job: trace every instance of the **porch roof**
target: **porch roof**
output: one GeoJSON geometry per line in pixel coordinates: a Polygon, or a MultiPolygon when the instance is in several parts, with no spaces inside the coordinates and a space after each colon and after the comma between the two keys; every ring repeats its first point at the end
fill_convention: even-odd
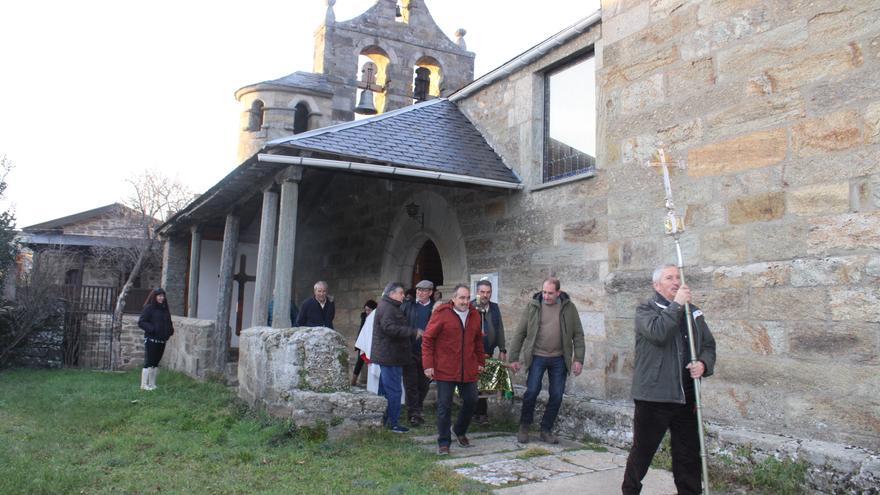
{"type": "Polygon", "coordinates": [[[263,188],[270,185],[277,173],[293,164],[305,167],[401,180],[459,184],[466,187],[484,187],[500,189],[519,189],[523,186],[518,176],[503,161],[455,104],[443,97],[373,117],[322,128],[269,142],[261,151],[245,161],[219,182],[172,217],[156,230],[161,233],[169,234],[201,221],[216,218],[243,205],[263,188]]]}

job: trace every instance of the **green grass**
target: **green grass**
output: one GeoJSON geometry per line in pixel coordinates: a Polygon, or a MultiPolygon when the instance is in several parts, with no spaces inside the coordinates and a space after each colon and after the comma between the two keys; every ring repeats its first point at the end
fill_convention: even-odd
{"type": "Polygon", "coordinates": [[[297,429],[289,423],[248,411],[225,386],[215,383],[199,383],[179,374],[162,371],[157,392],[138,391],[139,372],[109,373],[74,370],[52,371],[13,370],[0,373],[0,482],[0,494],[131,494],[180,493],[216,494],[369,493],[488,493],[488,488],[434,464],[436,458],[403,436],[380,430],[367,431],[338,442],[328,442],[322,429],[297,429]]]}
{"type": "MultiPolygon", "coordinates": [[[[805,493],[805,477],[807,469],[805,464],[786,459],[780,461],[772,457],[759,461],[754,460],[751,449],[742,446],[735,453],[737,458],[751,461],[747,464],[736,462],[730,457],[720,456],[710,456],[708,471],[711,485],[715,491],[725,491],[734,490],[756,495],[795,495],[805,493]]],[[[659,449],[652,461],[651,468],[672,471],[672,463],[669,432],[667,432],[659,449]]]]}
{"type": "Polygon", "coordinates": [[[524,460],[536,457],[540,457],[550,455],[552,455],[552,452],[546,449],[534,447],[528,449],[516,456],[516,458],[524,460]]]}

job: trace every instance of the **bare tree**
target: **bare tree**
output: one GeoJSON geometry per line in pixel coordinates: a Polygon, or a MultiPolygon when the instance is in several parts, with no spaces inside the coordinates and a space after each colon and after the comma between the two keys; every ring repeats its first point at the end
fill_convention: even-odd
{"type": "Polygon", "coordinates": [[[161,265],[159,246],[155,228],[185,206],[194,196],[188,187],[177,181],[155,172],[146,172],[136,178],[128,180],[130,194],[125,198],[124,203],[130,210],[127,214],[131,215],[129,246],[121,248],[100,248],[95,250],[95,256],[112,266],[116,266],[121,274],[128,274],[116,300],[113,316],[113,341],[111,361],[111,369],[118,369],[121,361],[121,347],[122,315],[129,292],[146,267],[161,265]]]}
{"type": "MultiPolygon", "coordinates": [[[[21,275],[14,305],[8,305],[0,308],[0,315],[9,330],[9,335],[4,340],[0,353],[0,364],[5,363],[10,352],[29,335],[36,330],[44,328],[60,317],[62,308],[61,289],[57,281],[63,269],[62,264],[42,262],[35,260],[32,269],[21,275]]],[[[59,248],[56,252],[60,253],[63,248],[59,248]]]]}

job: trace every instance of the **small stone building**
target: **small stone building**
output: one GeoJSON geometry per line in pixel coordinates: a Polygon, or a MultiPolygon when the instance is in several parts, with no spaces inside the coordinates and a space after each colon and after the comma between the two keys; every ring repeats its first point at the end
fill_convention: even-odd
{"type": "MultiPolygon", "coordinates": [[[[39,354],[64,355],[54,363],[91,368],[106,368],[110,366],[112,312],[119,292],[128,278],[147,227],[158,224],[157,220],[144,221],[143,215],[119,203],[116,203],[22,228],[16,239],[30,252],[30,270],[37,270],[54,278],[63,302],[63,321],[58,322],[58,327],[38,334],[40,342],[51,342],[53,349],[39,354]]],[[[161,258],[155,256],[148,259],[127,298],[124,312],[138,314],[151,288],[159,286],[161,275],[161,258]]],[[[123,352],[122,367],[133,367],[142,362],[141,333],[136,327],[126,327],[122,340],[123,352]]],[[[21,351],[26,354],[35,344],[25,342],[21,351]]],[[[40,349],[47,349],[49,345],[40,344],[40,349]]]]}
{"type": "MultiPolygon", "coordinates": [[[[210,316],[236,329],[230,309],[235,286],[246,290],[243,327],[264,325],[268,300],[273,298],[276,323],[292,296],[307,298],[316,279],[328,280],[337,305],[337,330],[353,342],[361,306],[390,280],[415,281],[427,265],[441,272],[443,288],[488,273],[498,278],[497,295],[508,330],[519,324],[521,310],[546,276],[557,275],[581,313],[587,341],[585,372],[567,383],[570,398],[628,407],[633,354],[633,314],[637,300],[649,296],[652,268],[676,260],[672,240],[664,235],[663,183],[655,171],[645,167],[661,143],[688,168],[672,173],[673,190],[687,229],[682,239],[687,278],[718,342],[718,367],[705,386],[705,415],[712,423],[796,437],[880,449],[880,104],[880,33],[875,2],[603,1],[602,10],[574,24],[475,81],[469,82],[468,54],[436,31],[437,40],[426,41],[427,10],[421,0],[408,2],[410,25],[396,21],[394,1],[381,0],[366,15],[336,24],[330,4],[326,23],[319,30],[315,75],[290,77],[297,82],[348,77],[342,89],[313,102],[321,114],[303,132],[245,131],[242,165],[160,228],[166,238],[164,284],[178,301],[188,295],[190,316],[210,316]],[[351,122],[358,84],[353,62],[364,47],[338,34],[363,32],[389,56],[385,72],[394,74],[382,114],[351,122]],[[403,30],[422,40],[444,68],[440,94],[410,107],[404,93],[415,53],[389,44],[403,30]],[[205,239],[217,243],[211,269],[205,268],[205,239]],[[344,64],[327,63],[327,53],[348,56],[344,64]],[[210,293],[198,288],[218,278],[210,293]]],[[[289,111],[278,122],[264,117],[263,126],[297,120],[289,111]]]]}

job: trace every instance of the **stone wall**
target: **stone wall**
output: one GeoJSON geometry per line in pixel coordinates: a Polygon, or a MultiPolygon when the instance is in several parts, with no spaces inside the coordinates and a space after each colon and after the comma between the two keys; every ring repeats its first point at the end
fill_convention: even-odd
{"type": "MultiPolygon", "coordinates": [[[[77,363],[79,367],[94,369],[109,369],[111,364],[111,350],[112,314],[106,313],[85,313],[79,325],[80,329],[78,358],[77,363]]],[[[120,369],[134,369],[142,366],[144,358],[143,331],[137,326],[138,316],[134,315],[123,315],[121,335],[120,369]]]]}
{"type": "Polygon", "coordinates": [[[182,372],[195,379],[228,379],[226,376],[227,370],[218,370],[214,365],[217,361],[216,356],[219,346],[219,335],[215,330],[215,326],[213,321],[177,316],[173,316],[172,320],[175,328],[175,333],[167,343],[165,353],[159,366],[182,372]]]}
{"type": "Polygon", "coordinates": [[[23,339],[8,355],[7,364],[13,367],[40,368],[59,368],[63,366],[64,347],[63,349],[64,330],[62,326],[58,325],[35,331],[23,339]]]}
{"type": "Polygon", "coordinates": [[[632,370],[632,306],[645,292],[652,265],[675,260],[670,240],[661,236],[662,190],[658,177],[639,166],[662,140],[689,168],[672,176],[677,203],[685,217],[684,254],[696,303],[702,307],[718,341],[719,366],[705,388],[707,416],[714,420],[772,432],[873,447],[880,447],[880,329],[878,279],[880,275],[880,219],[876,187],[880,180],[880,148],[876,134],[880,93],[873,77],[880,69],[880,27],[876,2],[631,2],[603,1],[603,41],[599,107],[604,129],[600,158],[609,185],[607,204],[609,259],[607,331],[607,397],[626,399],[632,370]]]}
{"type": "Polygon", "coordinates": [[[278,417],[289,418],[298,426],[326,426],[338,435],[343,430],[369,426],[380,426],[386,400],[360,389],[350,390],[349,381],[348,350],[344,340],[337,332],[324,327],[276,329],[265,327],[255,327],[243,331],[240,340],[238,374],[238,395],[250,405],[278,417]]]}
{"type": "Polygon", "coordinates": [[[186,315],[186,297],[187,273],[189,262],[189,236],[175,236],[163,240],[163,251],[162,264],[161,285],[166,292],[172,315],[186,315]]]}

